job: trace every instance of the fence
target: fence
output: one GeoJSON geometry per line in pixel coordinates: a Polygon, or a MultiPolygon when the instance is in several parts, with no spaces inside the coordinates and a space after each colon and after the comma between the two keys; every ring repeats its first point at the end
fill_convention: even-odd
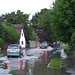
{"type": "Polygon", "coordinates": [[[40,43],[40,42],[33,41],[29,41],[29,46],[30,48],[34,48],[39,47],[40,43]]]}

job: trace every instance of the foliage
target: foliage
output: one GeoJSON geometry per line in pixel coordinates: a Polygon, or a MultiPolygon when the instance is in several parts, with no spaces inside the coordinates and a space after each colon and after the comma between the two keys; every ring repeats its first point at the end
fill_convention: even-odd
{"type": "MultiPolygon", "coordinates": [[[[20,33],[16,32],[16,30],[13,25],[14,24],[8,23],[5,24],[7,25],[2,25],[1,16],[0,18],[0,38],[2,38],[2,40],[6,42],[7,41],[8,42],[12,41],[10,42],[15,42],[19,40],[19,34],[20,33]]],[[[1,49],[3,47],[3,43],[2,45],[1,49]]],[[[2,43],[2,42],[1,41],[1,43],[2,43]]]]}
{"type": "Polygon", "coordinates": [[[8,25],[4,25],[4,30],[5,34],[4,32],[5,36],[5,41],[9,42],[13,42],[11,43],[16,42],[19,40],[19,34],[16,30],[15,28],[7,26],[8,25]]]}
{"type": "Polygon", "coordinates": [[[35,34],[34,29],[32,26],[27,25],[27,23],[25,22],[23,23],[24,27],[24,31],[27,43],[30,41],[28,40],[37,40],[35,39],[37,38],[38,41],[39,39],[38,40],[39,37],[35,34]],[[36,37],[36,36],[37,36],[37,37],[36,37]]]}
{"type": "Polygon", "coordinates": [[[60,42],[60,49],[66,49],[67,51],[68,45],[67,43],[66,43],[60,42]]]}
{"type": "Polygon", "coordinates": [[[24,14],[24,12],[22,12],[20,10],[17,10],[17,12],[14,12],[14,11],[10,13],[8,13],[4,15],[4,14],[0,16],[3,22],[5,22],[6,23],[3,28],[4,28],[3,31],[4,33],[1,33],[1,32],[0,33],[1,33],[0,35],[3,38],[2,36],[4,35],[6,35],[4,36],[5,37],[4,39],[5,39],[5,41],[12,41],[12,42],[18,41],[19,40],[19,33],[18,32],[16,32],[16,29],[14,29],[15,27],[13,26],[13,24],[23,24],[24,25],[24,31],[27,38],[27,40],[30,38],[27,36],[30,35],[30,33],[33,32],[31,31],[32,29],[30,29],[31,27],[30,28],[28,27],[29,21],[28,22],[29,14],[24,14]],[[6,36],[7,35],[7,36],[6,36]]]}
{"type": "Polygon", "coordinates": [[[0,54],[1,52],[1,47],[0,49],[0,54]]]}
{"type": "Polygon", "coordinates": [[[34,13],[36,14],[32,17],[31,24],[32,22],[32,27],[36,29],[37,28],[39,23],[39,17],[40,19],[39,14],[40,13],[34,13]]]}
{"type": "Polygon", "coordinates": [[[55,36],[56,36],[56,39],[60,39],[58,40],[69,43],[71,42],[71,36],[72,34],[75,30],[75,16],[73,15],[75,15],[74,11],[75,13],[74,7],[75,9],[75,1],[73,0],[65,0],[67,1],[63,0],[56,0],[53,6],[53,8],[51,14],[51,27],[53,31],[55,36]]]}
{"type": "Polygon", "coordinates": [[[32,22],[32,26],[36,29],[36,28],[40,28],[44,31],[45,35],[46,41],[52,41],[53,40],[53,36],[52,33],[53,35],[50,25],[50,13],[48,9],[42,9],[41,12],[36,13],[33,17],[31,21],[32,22]]]}
{"type": "Polygon", "coordinates": [[[16,11],[18,12],[14,12],[14,11],[10,13],[8,13],[4,15],[1,16],[3,20],[4,21],[8,23],[15,24],[21,24],[25,21],[26,21],[29,15],[28,14],[24,14],[24,12],[22,12],[19,10],[16,11]]]}
{"type": "Polygon", "coordinates": [[[6,24],[7,26],[15,28],[13,24],[12,23],[8,23],[8,21],[6,24]]]}
{"type": "Polygon", "coordinates": [[[4,44],[4,42],[2,38],[0,38],[0,48],[3,48],[4,44]]]}
{"type": "Polygon", "coordinates": [[[42,28],[46,35],[45,38],[46,36],[47,41],[55,41],[53,40],[57,41],[55,40],[61,41],[66,43],[71,44],[71,37],[73,32],[74,34],[75,28],[75,16],[73,15],[75,15],[74,11],[75,13],[74,7],[75,9],[75,1],[73,0],[65,0],[67,1],[63,0],[55,0],[55,3],[53,3],[53,8],[48,10],[49,9],[42,9],[41,12],[35,13],[35,14],[32,19],[31,22],[32,22],[32,26],[35,28],[42,28]]]}
{"type": "Polygon", "coordinates": [[[30,39],[32,41],[39,41],[40,40],[36,33],[33,31],[30,39]]]}
{"type": "Polygon", "coordinates": [[[5,37],[4,33],[4,29],[2,25],[1,18],[0,16],[0,38],[4,38],[5,37]]]}
{"type": "Polygon", "coordinates": [[[71,38],[73,49],[75,52],[75,31],[72,36],[71,37],[71,38]]]}
{"type": "Polygon", "coordinates": [[[72,44],[74,44],[75,46],[75,31],[71,37],[72,44]]]}
{"type": "Polygon", "coordinates": [[[73,51],[74,53],[73,49],[70,49],[69,51],[66,49],[64,49],[65,53],[67,54],[70,59],[74,59],[74,56],[73,51]]]}
{"type": "Polygon", "coordinates": [[[23,22],[24,29],[24,33],[26,38],[26,42],[28,43],[31,37],[33,30],[34,30],[32,26],[28,25],[28,21],[24,21],[26,22],[23,22]]]}
{"type": "Polygon", "coordinates": [[[50,66],[51,66],[55,68],[60,68],[61,64],[62,63],[61,58],[53,58],[52,60],[51,58],[50,66]]]}
{"type": "Polygon", "coordinates": [[[4,26],[4,31],[3,31],[4,33],[0,34],[2,36],[3,34],[5,34],[5,41],[12,41],[13,43],[14,41],[18,41],[18,38],[19,38],[18,34],[15,29],[14,29],[15,27],[13,26],[13,24],[23,24],[23,27],[24,27],[24,34],[25,34],[26,40],[28,42],[32,38],[31,36],[32,36],[32,33],[34,29],[32,28],[32,26],[29,26],[30,23],[28,19],[29,18],[29,14],[24,14],[24,12],[21,12],[20,10],[17,10],[17,12],[11,12],[11,13],[8,13],[4,15],[1,15],[2,21],[6,23],[6,25],[4,26]],[[8,35],[6,36],[6,35],[8,35]],[[7,36],[9,36],[7,37],[7,36]]]}

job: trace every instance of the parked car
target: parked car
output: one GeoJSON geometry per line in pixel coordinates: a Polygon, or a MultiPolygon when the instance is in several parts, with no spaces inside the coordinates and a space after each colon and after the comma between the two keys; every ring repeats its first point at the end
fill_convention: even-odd
{"type": "Polygon", "coordinates": [[[55,42],[50,42],[49,46],[54,47],[55,47],[55,42]]]}
{"type": "Polygon", "coordinates": [[[60,46],[60,42],[50,42],[49,46],[53,47],[54,48],[59,48],[60,46]]]}
{"type": "Polygon", "coordinates": [[[7,49],[7,57],[12,56],[17,56],[22,57],[20,56],[24,53],[22,53],[22,49],[20,45],[16,44],[10,44],[7,49]]]}
{"type": "Polygon", "coordinates": [[[47,43],[41,43],[40,45],[40,49],[41,47],[43,49],[48,47],[47,43]]]}

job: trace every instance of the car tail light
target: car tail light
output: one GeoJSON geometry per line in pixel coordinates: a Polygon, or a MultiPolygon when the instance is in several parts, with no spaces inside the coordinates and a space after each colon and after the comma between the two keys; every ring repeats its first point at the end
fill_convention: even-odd
{"type": "Polygon", "coordinates": [[[45,46],[47,46],[46,44],[45,46]]]}
{"type": "Polygon", "coordinates": [[[19,50],[16,51],[20,52],[20,48],[19,50]]]}
{"type": "Polygon", "coordinates": [[[7,52],[9,52],[9,49],[7,49],[7,52]]]}

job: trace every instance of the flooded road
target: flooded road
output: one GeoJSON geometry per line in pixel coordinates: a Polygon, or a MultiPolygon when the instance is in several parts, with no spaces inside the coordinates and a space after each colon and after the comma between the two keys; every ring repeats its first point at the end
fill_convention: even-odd
{"type": "Polygon", "coordinates": [[[42,49],[38,48],[26,50],[25,56],[21,58],[14,57],[12,58],[7,58],[7,56],[1,57],[0,58],[0,75],[75,75],[75,73],[71,73],[74,72],[75,72],[75,68],[71,68],[72,67],[65,69],[67,68],[61,68],[57,69],[53,68],[48,68],[47,66],[49,63],[50,62],[52,53],[51,53],[53,50],[53,48],[49,47],[46,49],[42,49]],[[71,69],[73,70],[71,72],[70,68],[71,69]]]}

